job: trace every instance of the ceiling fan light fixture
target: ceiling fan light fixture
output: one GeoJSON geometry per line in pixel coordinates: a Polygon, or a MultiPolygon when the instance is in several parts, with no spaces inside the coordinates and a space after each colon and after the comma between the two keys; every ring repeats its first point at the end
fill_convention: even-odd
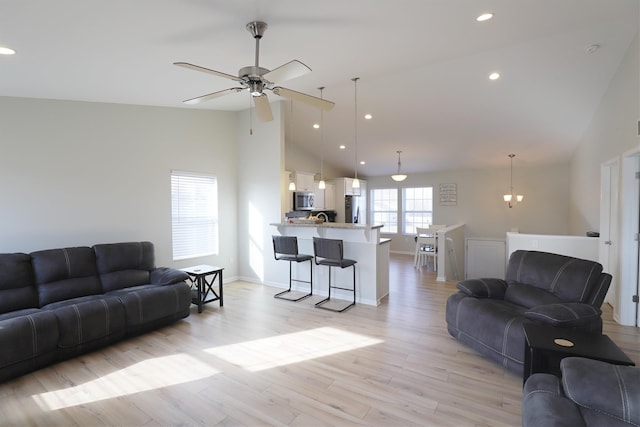
{"type": "Polygon", "coordinates": [[[257,97],[262,95],[263,87],[263,83],[259,81],[251,81],[250,84],[250,92],[253,97],[257,97]]]}

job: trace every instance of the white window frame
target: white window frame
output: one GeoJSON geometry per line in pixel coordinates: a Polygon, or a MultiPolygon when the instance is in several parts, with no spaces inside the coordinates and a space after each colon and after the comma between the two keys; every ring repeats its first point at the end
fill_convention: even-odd
{"type": "Polygon", "coordinates": [[[383,226],[379,232],[389,234],[397,234],[399,229],[398,216],[398,188],[380,188],[370,190],[370,199],[371,223],[376,224],[382,224],[383,226]],[[395,198],[389,197],[382,197],[382,199],[376,197],[376,192],[382,192],[391,197],[391,193],[395,192],[395,198]],[[389,222],[376,217],[376,214],[389,215],[389,222]],[[384,209],[384,204],[387,203],[388,209],[384,209]],[[395,223],[393,220],[395,217],[395,223]]]}
{"type": "Polygon", "coordinates": [[[416,227],[424,227],[433,224],[433,187],[429,186],[423,187],[402,188],[402,220],[403,234],[408,235],[412,235],[416,233],[416,227]],[[408,194],[423,192],[422,198],[417,195],[409,197],[408,194]],[[419,221],[415,218],[411,221],[407,218],[412,215],[421,217],[419,221]]]}
{"type": "Polygon", "coordinates": [[[172,239],[173,261],[219,254],[219,247],[218,186],[216,176],[191,172],[171,170],[172,239]]]}

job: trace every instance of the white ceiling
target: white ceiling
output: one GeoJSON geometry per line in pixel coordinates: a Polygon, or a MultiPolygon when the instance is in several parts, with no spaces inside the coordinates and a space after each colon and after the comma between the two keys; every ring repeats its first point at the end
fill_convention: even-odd
{"type": "MultiPolygon", "coordinates": [[[[324,97],[336,102],[336,108],[324,115],[324,159],[338,167],[354,170],[354,77],[358,76],[358,111],[372,113],[373,120],[358,122],[358,158],[368,163],[359,167],[359,175],[388,175],[396,170],[397,150],[402,150],[402,171],[409,173],[473,167],[508,167],[508,153],[517,153],[516,162],[529,165],[567,160],[586,128],[640,25],[638,0],[326,0],[320,1],[288,0],[25,0],[2,2],[0,13],[0,45],[16,49],[17,55],[0,57],[0,95],[221,110],[244,110],[250,104],[246,91],[189,107],[180,101],[233,86],[231,81],[171,65],[176,61],[185,61],[235,75],[240,68],[254,63],[254,40],[244,26],[252,20],[263,20],[269,26],[261,42],[260,65],[272,69],[295,58],[312,68],[311,74],[280,84],[285,87],[319,96],[318,86],[325,86],[324,97]],[[486,10],[495,13],[493,20],[477,23],[475,17],[486,10]],[[503,78],[490,82],[488,74],[498,70],[503,78]],[[595,53],[584,52],[586,45],[601,45],[595,53]],[[343,152],[336,148],[340,143],[348,146],[343,152]]],[[[293,140],[320,158],[320,132],[310,127],[319,120],[320,112],[300,103],[293,103],[293,140]]],[[[269,93],[271,102],[283,99],[269,93]]]]}

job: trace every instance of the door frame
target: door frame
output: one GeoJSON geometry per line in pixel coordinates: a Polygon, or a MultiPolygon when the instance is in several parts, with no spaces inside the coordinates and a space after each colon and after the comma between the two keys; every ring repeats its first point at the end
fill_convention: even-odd
{"type": "Polygon", "coordinates": [[[621,215],[620,242],[620,285],[618,289],[619,317],[618,322],[623,325],[637,326],[638,322],[635,303],[631,299],[636,292],[638,281],[638,258],[639,252],[637,236],[640,231],[639,219],[640,213],[640,180],[635,176],[640,170],[640,147],[624,153],[622,159],[621,215]]]}
{"type": "Polygon", "coordinates": [[[618,260],[620,255],[619,234],[619,206],[620,176],[620,159],[618,156],[601,164],[600,206],[600,222],[599,261],[603,266],[605,272],[612,274],[612,282],[604,301],[613,306],[614,312],[613,316],[615,321],[619,322],[619,308],[620,306],[618,298],[619,293],[620,271],[618,260]]]}

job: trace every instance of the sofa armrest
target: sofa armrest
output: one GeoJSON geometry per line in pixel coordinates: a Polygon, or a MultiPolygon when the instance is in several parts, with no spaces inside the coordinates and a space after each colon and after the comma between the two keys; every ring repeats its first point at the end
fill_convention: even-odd
{"type": "Polygon", "coordinates": [[[599,308],[596,308],[588,304],[578,303],[556,303],[552,304],[541,305],[530,308],[524,314],[526,318],[545,324],[553,326],[570,328],[573,327],[579,327],[588,325],[601,316],[602,312],[599,308]]]}
{"type": "Polygon", "coordinates": [[[459,291],[471,297],[482,298],[503,299],[507,288],[507,282],[501,279],[491,278],[485,278],[481,279],[469,279],[458,282],[456,286],[459,291]]]}
{"type": "Polygon", "coordinates": [[[554,375],[543,373],[536,373],[529,377],[524,385],[522,403],[522,427],[576,427],[585,425],[577,405],[563,395],[560,380],[554,375]]]}
{"type": "Polygon", "coordinates": [[[640,369],[635,367],[621,366],[584,358],[569,357],[561,360],[562,381],[565,395],[574,402],[582,407],[597,411],[626,422],[633,425],[640,425],[640,369]]]}
{"type": "Polygon", "coordinates": [[[160,285],[167,285],[185,281],[190,277],[186,272],[176,269],[164,267],[159,267],[151,270],[150,274],[150,278],[151,284],[160,285]]]}

